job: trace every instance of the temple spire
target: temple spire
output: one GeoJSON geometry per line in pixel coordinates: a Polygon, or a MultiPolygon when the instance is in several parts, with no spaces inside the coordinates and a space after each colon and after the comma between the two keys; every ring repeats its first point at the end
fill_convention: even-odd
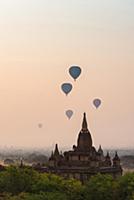
{"type": "Polygon", "coordinates": [[[59,152],[58,148],[58,144],[55,145],[54,156],[59,156],[60,155],[59,152]]]}
{"type": "Polygon", "coordinates": [[[83,121],[82,124],[82,128],[78,136],[77,145],[78,146],[74,149],[76,150],[76,148],[78,152],[78,150],[81,151],[89,151],[92,147],[92,138],[90,132],[89,133],[86,117],[86,113],[84,113],[83,121]]]}
{"type": "Polygon", "coordinates": [[[88,128],[86,117],[86,113],[84,113],[83,121],[82,126],[82,130],[87,130],[88,128]]]}
{"type": "Polygon", "coordinates": [[[102,155],[103,155],[103,151],[101,146],[100,144],[98,151],[99,154],[102,155]]]}

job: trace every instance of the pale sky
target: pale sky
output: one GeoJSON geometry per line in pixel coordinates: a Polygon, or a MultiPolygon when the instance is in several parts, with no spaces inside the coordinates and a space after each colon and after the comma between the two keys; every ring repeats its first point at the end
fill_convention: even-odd
{"type": "Polygon", "coordinates": [[[134,0],[41,0],[0,0],[0,146],[50,147],[57,143],[60,147],[76,145],[76,140],[81,127],[83,112],[87,113],[88,122],[95,147],[98,148],[99,144],[106,148],[115,147],[134,147],[134,0]],[[74,64],[79,65],[82,69],[81,77],[75,83],[69,75],[68,72],[69,67],[74,64]],[[62,82],[71,82],[75,88],[67,98],[60,89],[62,82]],[[93,107],[92,102],[95,97],[101,98],[102,102],[101,107],[97,110],[93,107]],[[74,115],[70,121],[65,117],[65,112],[68,108],[74,110],[74,115]],[[38,123],[44,124],[42,129],[38,129],[38,123]]]}

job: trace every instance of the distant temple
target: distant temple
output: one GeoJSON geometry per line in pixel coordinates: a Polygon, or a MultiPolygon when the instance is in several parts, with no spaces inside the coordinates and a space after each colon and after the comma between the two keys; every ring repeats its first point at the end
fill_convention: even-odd
{"type": "Polygon", "coordinates": [[[97,151],[93,145],[92,138],[90,132],[89,132],[86,118],[86,114],[84,113],[82,128],[78,136],[77,145],[77,146],[73,145],[73,150],[62,153],[59,153],[58,146],[56,143],[55,149],[50,158],[49,159],[49,164],[48,171],[62,176],[66,178],[74,178],[79,180],[83,182],[87,180],[93,175],[97,174],[98,173],[105,174],[109,174],[113,176],[115,178],[122,175],[122,169],[120,163],[120,159],[116,151],[114,158],[112,160],[111,158],[108,151],[106,156],[105,157],[103,151],[101,147],[101,145],[97,151]]]}

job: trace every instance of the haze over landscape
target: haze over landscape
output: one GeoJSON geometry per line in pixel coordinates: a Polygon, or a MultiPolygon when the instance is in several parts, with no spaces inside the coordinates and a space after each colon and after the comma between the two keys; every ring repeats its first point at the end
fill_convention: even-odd
{"type": "Polygon", "coordinates": [[[134,0],[111,0],[113,1],[99,0],[74,0],[70,1],[56,0],[22,0],[6,0],[0,2],[0,106],[0,146],[31,147],[50,147],[57,143],[62,147],[70,147],[76,142],[77,136],[81,128],[83,112],[87,113],[88,124],[96,147],[100,144],[106,148],[134,148],[134,130],[133,126],[134,112],[134,41],[134,0]],[[79,65],[82,69],[82,73],[79,79],[75,83],[67,71],[71,65],[79,65]],[[61,84],[64,82],[71,82],[74,87],[71,93],[66,97],[61,90],[61,84]],[[95,97],[102,99],[102,104],[100,108],[96,110],[92,102],[95,97]],[[65,112],[68,108],[74,110],[74,114],[70,121],[65,115],[65,112]],[[43,124],[42,128],[37,127],[39,123],[43,124]]]}

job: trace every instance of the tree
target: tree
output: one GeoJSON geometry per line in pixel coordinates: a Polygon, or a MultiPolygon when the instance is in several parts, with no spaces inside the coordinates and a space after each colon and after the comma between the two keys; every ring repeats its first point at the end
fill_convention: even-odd
{"type": "Polygon", "coordinates": [[[119,182],[119,199],[121,200],[125,200],[123,199],[127,200],[131,200],[134,199],[134,173],[126,173],[124,176],[120,177],[119,182]]]}
{"type": "Polygon", "coordinates": [[[64,194],[69,197],[69,200],[77,200],[81,199],[82,189],[83,188],[82,184],[78,181],[74,179],[72,179],[66,180],[59,176],[52,174],[40,174],[40,177],[36,183],[33,187],[33,192],[37,194],[38,193],[42,192],[53,193],[57,192],[63,194],[64,194]]]}
{"type": "Polygon", "coordinates": [[[32,186],[35,184],[39,177],[39,174],[35,171],[30,168],[21,168],[15,167],[11,166],[13,167],[8,167],[7,170],[1,173],[0,174],[0,192],[6,192],[14,194],[18,194],[22,192],[31,192],[32,190],[32,186]]]}
{"type": "Polygon", "coordinates": [[[96,175],[91,177],[89,181],[88,181],[86,185],[84,195],[85,193],[84,197],[85,195],[85,200],[116,200],[116,199],[118,200],[117,195],[118,182],[117,184],[112,177],[113,176],[107,175],[98,174],[96,175]]]}

